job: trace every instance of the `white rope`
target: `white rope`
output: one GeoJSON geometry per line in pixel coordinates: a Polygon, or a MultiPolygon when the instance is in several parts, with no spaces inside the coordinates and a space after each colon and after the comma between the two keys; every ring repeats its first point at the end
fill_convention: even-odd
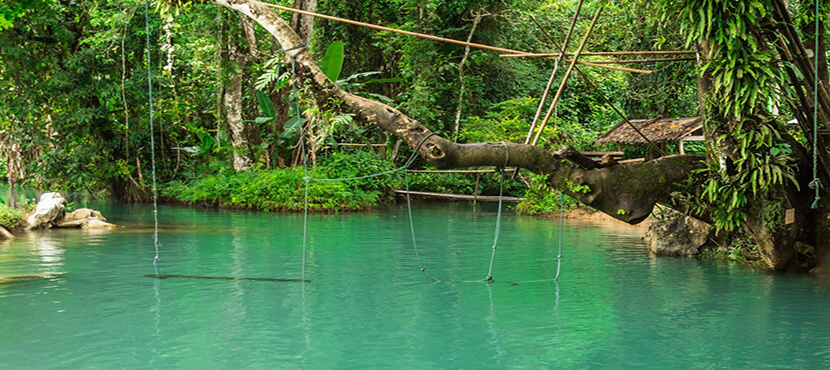
{"type": "MultiPolygon", "coordinates": [[[[491,256],[488,273],[484,280],[487,282],[494,282],[492,274],[500,231],[503,200],[503,191],[504,175],[500,169],[499,174],[500,178],[499,185],[499,196],[497,217],[491,256]]],[[[503,168],[508,166],[510,157],[509,154],[509,147],[507,143],[501,140],[501,144],[505,147],[505,160],[503,168]]]]}
{"type": "Polygon", "coordinates": [[[562,251],[563,237],[563,233],[564,227],[563,229],[564,215],[564,194],[560,194],[560,208],[559,237],[557,263],[557,269],[554,281],[558,281],[560,275],[561,267],[562,251]]]}
{"type": "Polygon", "coordinates": [[[156,275],[159,275],[159,259],[158,218],[158,200],[156,173],[156,166],[153,117],[152,73],[151,68],[150,37],[149,14],[149,0],[145,0],[145,17],[146,39],[147,69],[148,77],[149,109],[150,138],[151,142],[152,183],[153,201],[154,235],[154,245],[155,249],[154,266],[156,271],[156,275]]]}

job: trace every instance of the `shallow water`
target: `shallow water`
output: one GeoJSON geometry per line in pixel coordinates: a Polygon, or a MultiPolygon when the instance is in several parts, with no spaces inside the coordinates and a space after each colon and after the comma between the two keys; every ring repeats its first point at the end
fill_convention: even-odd
{"type": "MultiPolygon", "coordinates": [[[[825,368],[830,366],[830,319],[825,313],[830,305],[828,280],[809,276],[770,274],[723,262],[648,257],[638,231],[597,223],[565,221],[561,282],[550,282],[556,271],[559,230],[557,221],[504,215],[494,271],[495,284],[468,282],[486,277],[496,217],[492,204],[474,210],[469,204],[415,204],[415,224],[423,266],[442,282],[435,283],[419,271],[403,206],[362,214],[310,215],[305,274],[310,283],[231,280],[154,279],[143,276],[153,273],[152,213],[146,205],[93,204],[123,229],[112,231],[51,230],[23,235],[17,240],[0,245],[0,278],[25,274],[25,278],[0,286],[0,368],[420,368],[760,368],[825,368]]],[[[290,279],[300,278],[302,267],[302,216],[165,207],[160,210],[161,274],[290,279]]]]}

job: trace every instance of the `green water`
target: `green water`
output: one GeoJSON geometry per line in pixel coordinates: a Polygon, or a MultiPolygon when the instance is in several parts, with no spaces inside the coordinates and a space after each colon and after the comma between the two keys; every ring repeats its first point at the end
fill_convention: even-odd
{"type": "MultiPolygon", "coordinates": [[[[423,265],[443,283],[434,283],[419,271],[410,241],[405,209],[398,207],[369,213],[310,216],[306,276],[310,283],[175,279],[157,280],[143,276],[153,273],[152,212],[145,206],[128,206],[102,203],[93,205],[124,229],[110,232],[55,230],[28,234],[0,246],[0,276],[43,273],[51,274],[0,285],[0,368],[433,368],[827,368],[830,364],[829,281],[817,277],[769,274],[722,262],[648,257],[638,231],[585,222],[565,222],[562,275],[558,285],[548,281],[556,272],[558,222],[505,214],[494,272],[495,284],[463,282],[486,277],[492,242],[496,209],[488,205],[473,212],[469,204],[415,206],[414,215],[423,265]]],[[[163,207],[161,211],[161,273],[168,274],[279,278],[299,278],[301,270],[302,216],[163,207]]]]}

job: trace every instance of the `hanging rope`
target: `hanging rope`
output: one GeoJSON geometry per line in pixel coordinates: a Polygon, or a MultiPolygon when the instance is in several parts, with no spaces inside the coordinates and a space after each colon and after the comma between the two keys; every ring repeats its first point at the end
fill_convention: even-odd
{"type": "Polygon", "coordinates": [[[423,266],[419,251],[415,234],[414,223],[412,213],[411,201],[410,197],[409,186],[407,171],[404,171],[405,184],[406,194],[406,198],[408,217],[408,221],[413,245],[415,254],[419,266],[419,270],[436,282],[440,282],[440,280],[429,274],[423,266]]]}
{"type": "Polygon", "coordinates": [[[819,138],[818,133],[818,82],[819,81],[818,74],[818,57],[820,28],[819,27],[819,0],[814,0],[815,4],[814,22],[815,24],[815,46],[813,55],[814,63],[814,81],[813,96],[814,100],[813,105],[813,170],[813,179],[808,186],[815,190],[814,200],[810,208],[816,209],[820,200],[820,181],[818,177],[818,142],[819,138]]]}
{"type": "MultiPolygon", "coordinates": [[[[494,280],[492,274],[500,231],[503,199],[503,188],[504,176],[503,169],[499,169],[499,180],[500,178],[499,187],[500,192],[499,194],[498,209],[495,229],[494,240],[492,248],[491,260],[489,266],[488,273],[484,281],[489,282],[493,282],[494,280]]],[[[505,146],[507,151],[507,145],[502,142],[505,146]]],[[[507,158],[509,159],[509,155],[507,158]]]]}
{"type": "MultiPolygon", "coordinates": [[[[303,250],[301,279],[305,281],[305,263],[307,244],[308,217],[309,209],[308,196],[309,186],[311,182],[330,182],[349,181],[372,178],[392,174],[400,171],[404,172],[409,223],[413,245],[420,270],[427,276],[436,282],[440,282],[440,280],[429,274],[423,266],[420,256],[415,235],[410,199],[408,177],[405,172],[414,162],[418,156],[418,151],[425,142],[436,133],[430,133],[421,139],[414,149],[413,153],[401,167],[379,173],[362,176],[343,178],[313,178],[309,176],[307,157],[305,151],[304,140],[304,132],[300,137],[304,171],[305,190],[304,205],[303,232],[303,250]]],[[[292,74],[296,72],[294,66],[295,60],[292,56],[292,74]]],[[[297,103],[295,110],[299,115],[299,107],[297,103]]]]}
{"type": "Polygon", "coordinates": [[[564,194],[560,193],[560,208],[559,237],[557,261],[557,267],[556,274],[554,280],[558,282],[559,276],[560,276],[561,266],[562,252],[563,236],[564,208],[564,194]]]}
{"type": "Polygon", "coordinates": [[[156,165],[154,135],[152,81],[151,61],[150,38],[149,13],[149,0],[145,0],[145,18],[146,40],[147,71],[148,77],[149,113],[150,134],[151,148],[152,180],[153,204],[154,232],[154,245],[155,249],[154,266],[157,275],[159,275],[159,260],[158,215],[156,169],[156,165]]]}
{"type": "MultiPolygon", "coordinates": [[[[308,204],[309,182],[309,175],[307,157],[304,142],[305,130],[301,127],[299,138],[304,171],[304,179],[305,183],[304,192],[303,236],[301,264],[301,281],[305,282],[305,271],[307,247],[308,204]]],[[[292,78],[294,78],[292,85],[291,95],[289,99],[295,118],[300,119],[301,115],[299,104],[299,97],[297,91],[296,68],[296,56],[299,52],[293,54],[289,54],[290,51],[301,50],[307,45],[302,44],[283,51],[290,57],[291,65],[292,78]]]]}

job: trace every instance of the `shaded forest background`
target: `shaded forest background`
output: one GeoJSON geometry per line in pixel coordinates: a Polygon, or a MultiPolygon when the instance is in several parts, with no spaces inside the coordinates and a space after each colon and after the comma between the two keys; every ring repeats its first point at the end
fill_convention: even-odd
{"type": "MultiPolygon", "coordinates": [[[[150,138],[144,1],[126,0],[98,1],[40,1],[11,2],[0,6],[0,60],[0,138],[5,176],[11,181],[48,189],[71,189],[136,201],[150,199],[150,138]]],[[[290,69],[272,37],[234,12],[218,6],[194,4],[176,9],[152,2],[149,34],[159,179],[170,186],[171,195],[189,191],[195,201],[194,181],[209,174],[234,173],[234,155],[244,155],[247,181],[266,183],[292,177],[268,171],[299,165],[296,124],[287,109],[290,69]],[[240,110],[245,130],[234,134],[224,100],[237,79],[241,85],[240,110]],[[266,120],[262,96],[274,103],[276,119],[266,120]]],[[[307,48],[320,61],[331,44],[342,41],[345,58],[338,82],[348,90],[394,106],[441,135],[462,142],[523,141],[555,61],[541,58],[499,58],[498,53],[472,49],[465,55],[465,47],[316,19],[307,48]],[[460,120],[457,133],[454,120],[460,108],[460,120]]],[[[380,1],[340,2],[321,0],[316,5],[317,12],[424,33],[532,52],[555,52],[547,35],[561,43],[572,17],[576,1],[380,1]]],[[[300,93],[300,107],[313,135],[310,154],[320,166],[358,172],[398,164],[412,151],[392,137],[300,93]],[[382,160],[365,148],[339,146],[335,143],[384,143],[382,160]]],[[[630,117],[687,116],[698,115],[696,62],[644,63],[635,67],[655,71],[648,75],[588,67],[582,68],[612,102],[630,117]]],[[[589,51],[688,50],[685,37],[650,6],[635,0],[609,3],[585,49],[589,51]]],[[[591,142],[621,119],[582,78],[571,78],[541,144],[554,149],[566,143],[583,150],[597,149],[591,142]]],[[[417,189],[473,192],[471,176],[423,176],[412,179],[417,189]]],[[[599,1],[586,1],[573,37],[582,36],[599,1]]],[[[497,181],[487,178],[483,191],[493,193],[497,181]]],[[[509,187],[514,194],[525,193],[526,186],[517,183],[509,187]]],[[[627,147],[630,156],[642,155],[645,148],[627,147]]]]}

